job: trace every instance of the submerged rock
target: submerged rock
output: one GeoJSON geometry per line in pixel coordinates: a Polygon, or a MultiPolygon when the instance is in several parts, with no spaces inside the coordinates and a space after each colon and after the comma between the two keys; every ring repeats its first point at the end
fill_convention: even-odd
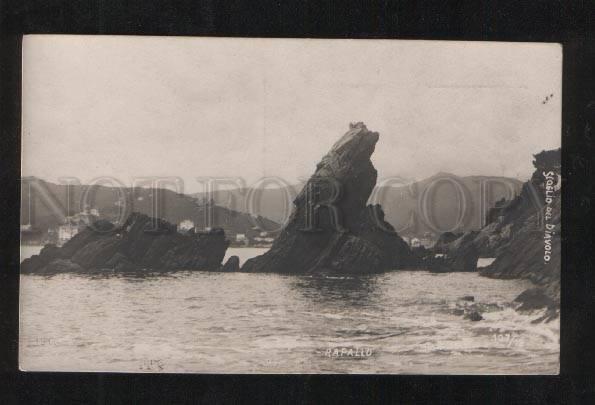
{"type": "Polygon", "coordinates": [[[156,271],[171,270],[215,270],[219,269],[229,243],[225,238],[224,230],[216,229],[209,232],[183,235],[177,232],[175,226],[165,221],[149,217],[143,214],[133,213],[122,226],[118,227],[106,221],[98,221],[77,234],[61,248],[51,245],[46,246],[39,254],[23,261],[21,268],[22,273],[38,273],[83,272],[95,270],[111,270],[119,272],[138,271],[144,269],[156,271]]]}
{"type": "Polygon", "coordinates": [[[343,273],[368,273],[403,267],[411,262],[411,253],[407,245],[384,219],[384,214],[380,205],[366,206],[377,179],[377,173],[370,159],[379,138],[378,133],[369,131],[363,123],[351,124],[348,132],[341,137],[317,165],[316,170],[295,200],[294,207],[288,223],[267,253],[249,260],[242,266],[242,271],[256,272],[305,273],[320,271],[331,271],[343,273]]]}
{"type": "Polygon", "coordinates": [[[472,311],[465,314],[464,318],[473,321],[479,321],[484,319],[481,314],[477,311],[472,311]]]}

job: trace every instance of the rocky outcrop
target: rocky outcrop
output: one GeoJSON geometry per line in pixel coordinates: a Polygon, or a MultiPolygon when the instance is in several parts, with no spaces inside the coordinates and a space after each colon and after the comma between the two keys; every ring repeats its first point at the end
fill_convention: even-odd
{"type": "Polygon", "coordinates": [[[460,316],[464,319],[475,322],[480,321],[484,319],[483,315],[486,313],[500,311],[505,308],[497,303],[475,302],[475,297],[467,294],[466,296],[460,297],[455,308],[451,310],[452,315],[460,316]]]}
{"type": "Polygon", "coordinates": [[[65,259],[55,259],[41,269],[43,274],[71,273],[81,273],[85,271],[85,269],[76,263],[72,262],[71,260],[65,259]]]}
{"type": "Polygon", "coordinates": [[[444,232],[439,237],[432,249],[436,253],[446,253],[449,249],[449,244],[460,238],[463,234],[462,233],[444,232]]]}
{"type": "Polygon", "coordinates": [[[473,321],[479,321],[484,319],[481,314],[477,311],[472,311],[464,315],[464,318],[473,321]]]}
{"type": "Polygon", "coordinates": [[[223,272],[234,272],[239,271],[240,267],[240,262],[239,257],[234,255],[234,256],[229,257],[229,258],[223,266],[222,269],[223,272]]]}
{"type": "Polygon", "coordinates": [[[524,278],[530,280],[537,286],[533,289],[527,290],[517,297],[514,301],[521,303],[520,310],[543,308],[550,310],[560,307],[561,252],[560,223],[560,198],[549,207],[556,213],[546,224],[551,227],[551,232],[543,229],[536,228],[535,224],[539,221],[537,214],[528,218],[515,234],[506,250],[499,254],[491,265],[480,271],[480,275],[496,278],[524,278]]]}
{"type": "Polygon", "coordinates": [[[521,304],[518,309],[522,311],[528,311],[536,309],[547,308],[555,308],[557,304],[552,298],[552,297],[547,294],[543,288],[530,288],[521,293],[514,301],[521,304]]]}
{"type": "Polygon", "coordinates": [[[530,181],[525,184],[521,193],[507,208],[499,222],[510,226],[510,236],[507,243],[500,246],[494,262],[480,272],[481,275],[498,278],[523,278],[531,280],[536,286],[534,291],[528,290],[517,297],[516,301],[521,303],[521,308],[535,308],[539,306],[552,310],[560,307],[561,242],[561,188],[559,183],[560,167],[560,149],[538,153],[533,163],[536,169],[530,181]],[[535,299],[540,296],[548,297],[546,299],[535,299]]]}
{"type": "Polygon", "coordinates": [[[475,271],[478,257],[495,257],[494,262],[479,271],[481,275],[496,278],[522,278],[531,280],[536,286],[534,291],[526,291],[515,300],[521,304],[522,309],[541,307],[551,309],[559,306],[561,257],[560,221],[561,215],[561,197],[559,180],[560,168],[560,149],[538,153],[533,163],[536,169],[530,180],[523,185],[520,194],[511,201],[505,202],[499,201],[497,209],[491,211],[489,216],[494,220],[479,231],[466,233],[453,240],[453,235],[446,235],[435,247],[434,255],[428,259],[429,267],[443,271],[475,271]],[[436,254],[444,255],[440,260],[435,259],[436,254]],[[547,297],[547,299],[538,299],[534,297],[547,297]]]}
{"type": "Polygon", "coordinates": [[[477,269],[477,264],[479,256],[479,252],[475,244],[475,239],[478,233],[477,231],[471,231],[460,236],[455,234],[446,234],[441,236],[432,250],[432,253],[424,259],[429,270],[435,272],[475,272],[477,269]]]}
{"type": "Polygon", "coordinates": [[[175,226],[165,221],[149,217],[143,214],[133,213],[122,226],[117,227],[106,221],[98,221],[77,234],[61,248],[51,245],[46,246],[39,254],[23,261],[21,268],[22,273],[36,273],[49,274],[65,272],[113,271],[118,272],[133,272],[179,270],[219,270],[229,242],[225,238],[224,230],[216,229],[205,233],[181,234],[177,232],[175,226]]]}
{"type": "Polygon", "coordinates": [[[341,137],[317,165],[315,172],[294,201],[294,208],[288,222],[267,253],[247,261],[241,271],[257,272],[306,273],[318,271],[328,271],[344,273],[370,273],[406,266],[411,259],[411,254],[407,245],[396,233],[393,227],[384,220],[384,213],[379,205],[365,205],[377,181],[377,173],[370,159],[379,138],[379,133],[369,131],[363,123],[351,124],[348,132],[341,137]]]}

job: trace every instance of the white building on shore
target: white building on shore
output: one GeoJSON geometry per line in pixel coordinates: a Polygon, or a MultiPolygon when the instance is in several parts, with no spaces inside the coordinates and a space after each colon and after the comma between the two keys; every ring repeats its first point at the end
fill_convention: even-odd
{"type": "Polygon", "coordinates": [[[181,233],[186,233],[195,228],[195,224],[193,221],[189,219],[185,219],[178,223],[177,227],[177,231],[181,233]]]}
{"type": "Polygon", "coordinates": [[[66,242],[80,232],[81,228],[79,224],[74,224],[69,222],[58,227],[58,241],[60,245],[66,242]]]}
{"type": "Polygon", "coordinates": [[[68,241],[86,227],[99,218],[99,211],[95,208],[91,209],[85,208],[83,211],[74,215],[66,217],[63,224],[58,227],[58,244],[61,245],[68,241]]]}

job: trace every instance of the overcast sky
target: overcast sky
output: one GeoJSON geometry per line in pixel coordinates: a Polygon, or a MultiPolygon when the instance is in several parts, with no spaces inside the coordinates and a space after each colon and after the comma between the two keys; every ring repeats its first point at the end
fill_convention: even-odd
{"type": "Polygon", "coordinates": [[[34,175],[54,182],[61,176],[76,176],[86,183],[99,176],[114,176],[127,185],[137,176],[180,176],[186,181],[186,192],[202,191],[195,178],[199,176],[242,176],[249,184],[264,176],[279,176],[291,183],[311,174],[320,158],[347,129],[350,122],[364,121],[368,128],[381,134],[372,160],[381,178],[397,175],[421,179],[442,171],[463,175],[495,175],[528,178],[532,172],[531,154],[561,145],[561,46],[553,44],[371,40],[231,39],[216,38],[84,36],[26,36],[23,47],[23,176],[34,175]]]}

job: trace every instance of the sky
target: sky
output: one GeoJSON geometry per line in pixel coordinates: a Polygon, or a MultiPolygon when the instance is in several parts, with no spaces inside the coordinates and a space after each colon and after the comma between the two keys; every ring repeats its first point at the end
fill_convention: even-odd
{"type": "Polygon", "coordinates": [[[242,177],[249,186],[263,177],[276,176],[291,184],[311,175],[320,159],[353,122],[363,121],[369,129],[381,134],[372,159],[381,180],[397,175],[409,179],[422,179],[443,171],[460,175],[494,175],[528,179],[532,172],[532,154],[561,145],[561,91],[562,47],[557,44],[374,40],[275,39],[34,35],[25,37],[23,45],[22,174],[55,181],[62,177],[75,177],[85,184],[107,175],[129,186],[136,177],[177,176],[184,180],[184,192],[204,191],[197,177],[242,177]]]}

